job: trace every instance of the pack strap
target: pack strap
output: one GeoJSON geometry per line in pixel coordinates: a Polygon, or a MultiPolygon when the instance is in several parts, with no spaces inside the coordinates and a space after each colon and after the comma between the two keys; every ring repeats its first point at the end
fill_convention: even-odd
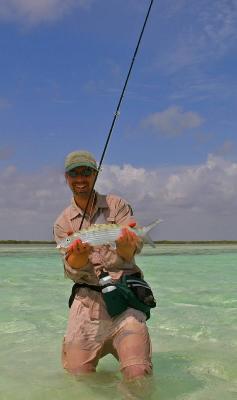
{"type": "Polygon", "coordinates": [[[71,306],[77,293],[80,288],[88,288],[95,291],[100,292],[101,292],[101,288],[100,286],[85,284],[87,283],[75,283],[72,288],[72,290],[71,294],[69,298],[68,305],[70,309],[71,307],[71,306]]]}
{"type": "MultiPolygon", "coordinates": [[[[100,292],[101,292],[101,286],[87,284],[85,283],[75,283],[72,287],[71,295],[70,295],[68,303],[70,309],[76,295],[80,288],[88,288],[95,291],[100,292]]],[[[141,276],[140,272],[139,272],[129,275],[129,278],[140,278],[141,276]]],[[[139,282],[140,284],[140,281],[139,282]]]]}

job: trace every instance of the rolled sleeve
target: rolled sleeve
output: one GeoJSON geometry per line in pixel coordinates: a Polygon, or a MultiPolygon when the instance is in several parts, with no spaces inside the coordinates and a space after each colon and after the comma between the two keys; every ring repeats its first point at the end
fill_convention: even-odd
{"type": "Polygon", "coordinates": [[[54,238],[57,244],[59,244],[64,238],[68,236],[68,234],[62,226],[61,226],[57,223],[55,223],[53,228],[53,232],[54,238]]]}
{"type": "Polygon", "coordinates": [[[127,225],[132,222],[134,221],[133,212],[131,206],[127,203],[120,199],[120,200],[117,205],[116,210],[115,220],[117,224],[123,225],[127,225]]]}

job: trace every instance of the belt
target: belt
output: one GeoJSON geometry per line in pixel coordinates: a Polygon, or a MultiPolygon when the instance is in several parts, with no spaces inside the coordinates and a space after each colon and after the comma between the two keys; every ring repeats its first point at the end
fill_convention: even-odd
{"type": "Polygon", "coordinates": [[[95,291],[100,292],[101,292],[101,286],[91,285],[84,283],[75,283],[72,288],[72,291],[70,296],[69,299],[68,303],[69,307],[70,308],[73,302],[78,290],[81,288],[88,288],[95,291]]]}

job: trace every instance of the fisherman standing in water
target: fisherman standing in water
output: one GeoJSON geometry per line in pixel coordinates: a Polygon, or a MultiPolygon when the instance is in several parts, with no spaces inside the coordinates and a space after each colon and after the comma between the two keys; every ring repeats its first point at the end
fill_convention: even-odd
{"type": "Polygon", "coordinates": [[[105,195],[100,194],[93,189],[98,170],[98,166],[92,154],[86,151],[76,151],[69,154],[65,160],[65,175],[66,181],[73,194],[71,205],[64,210],[57,219],[54,225],[54,234],[56,242],[59,243],[70,234],[79,231],[84,212],[89,198],[90,198],[82,228],[86,228],[93,224],[111,224],[115,223],[124,226],[121,236],[117,239],[115,248],[107,244],[93,247],[76,239],[64,253],[64,263],[65,275],[75,282],[70,300],[71,305],[68,323],[63,343],[62,358],[64,368],[70,373],[76,375],[95,372],[99,360],[107,354],[111,354],[119,361],[122,374],[126,380],[132,380],[152,374],[151,347],[150,339],[146,323],[146,317],[145,313],[128,305],[127,309],[118,315],[113,316],[109,315],[99,284],[101,273],[107,273],[115,283],[120,281],[123,276],[143,277],[141,270],[135,263],[134,255],[142,249],[142,240],[132,232],[125,227],[135,225],[130,205],[120,197],[111,194],[105,195]]]}

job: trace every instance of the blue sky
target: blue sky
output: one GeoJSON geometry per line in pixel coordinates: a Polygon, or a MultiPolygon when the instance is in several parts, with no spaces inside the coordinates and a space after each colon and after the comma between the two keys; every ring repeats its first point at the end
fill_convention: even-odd
{"type": "MultiPolygon", "coordinates": [[[[139,221],[144,225],[159,216],[165,221],[154,233],[155,239],[236,239],[237,151],[236,127],[237,59],[237,3],[233,0],[176,0],[155,0],[127,90],[105,159],[105,164],[97,188],[102,191],[116,192],[131,202],[139,221]]],[[[51,239],[51,224],[71,198],[62,177],[64,156],[74,149],[90,149],[99,160],[112,120],[149,2],[144,0],[20,0],[0,0],[0,38],[1,60],[0,91],[0,197],[1,239],[51,239]]]]}

